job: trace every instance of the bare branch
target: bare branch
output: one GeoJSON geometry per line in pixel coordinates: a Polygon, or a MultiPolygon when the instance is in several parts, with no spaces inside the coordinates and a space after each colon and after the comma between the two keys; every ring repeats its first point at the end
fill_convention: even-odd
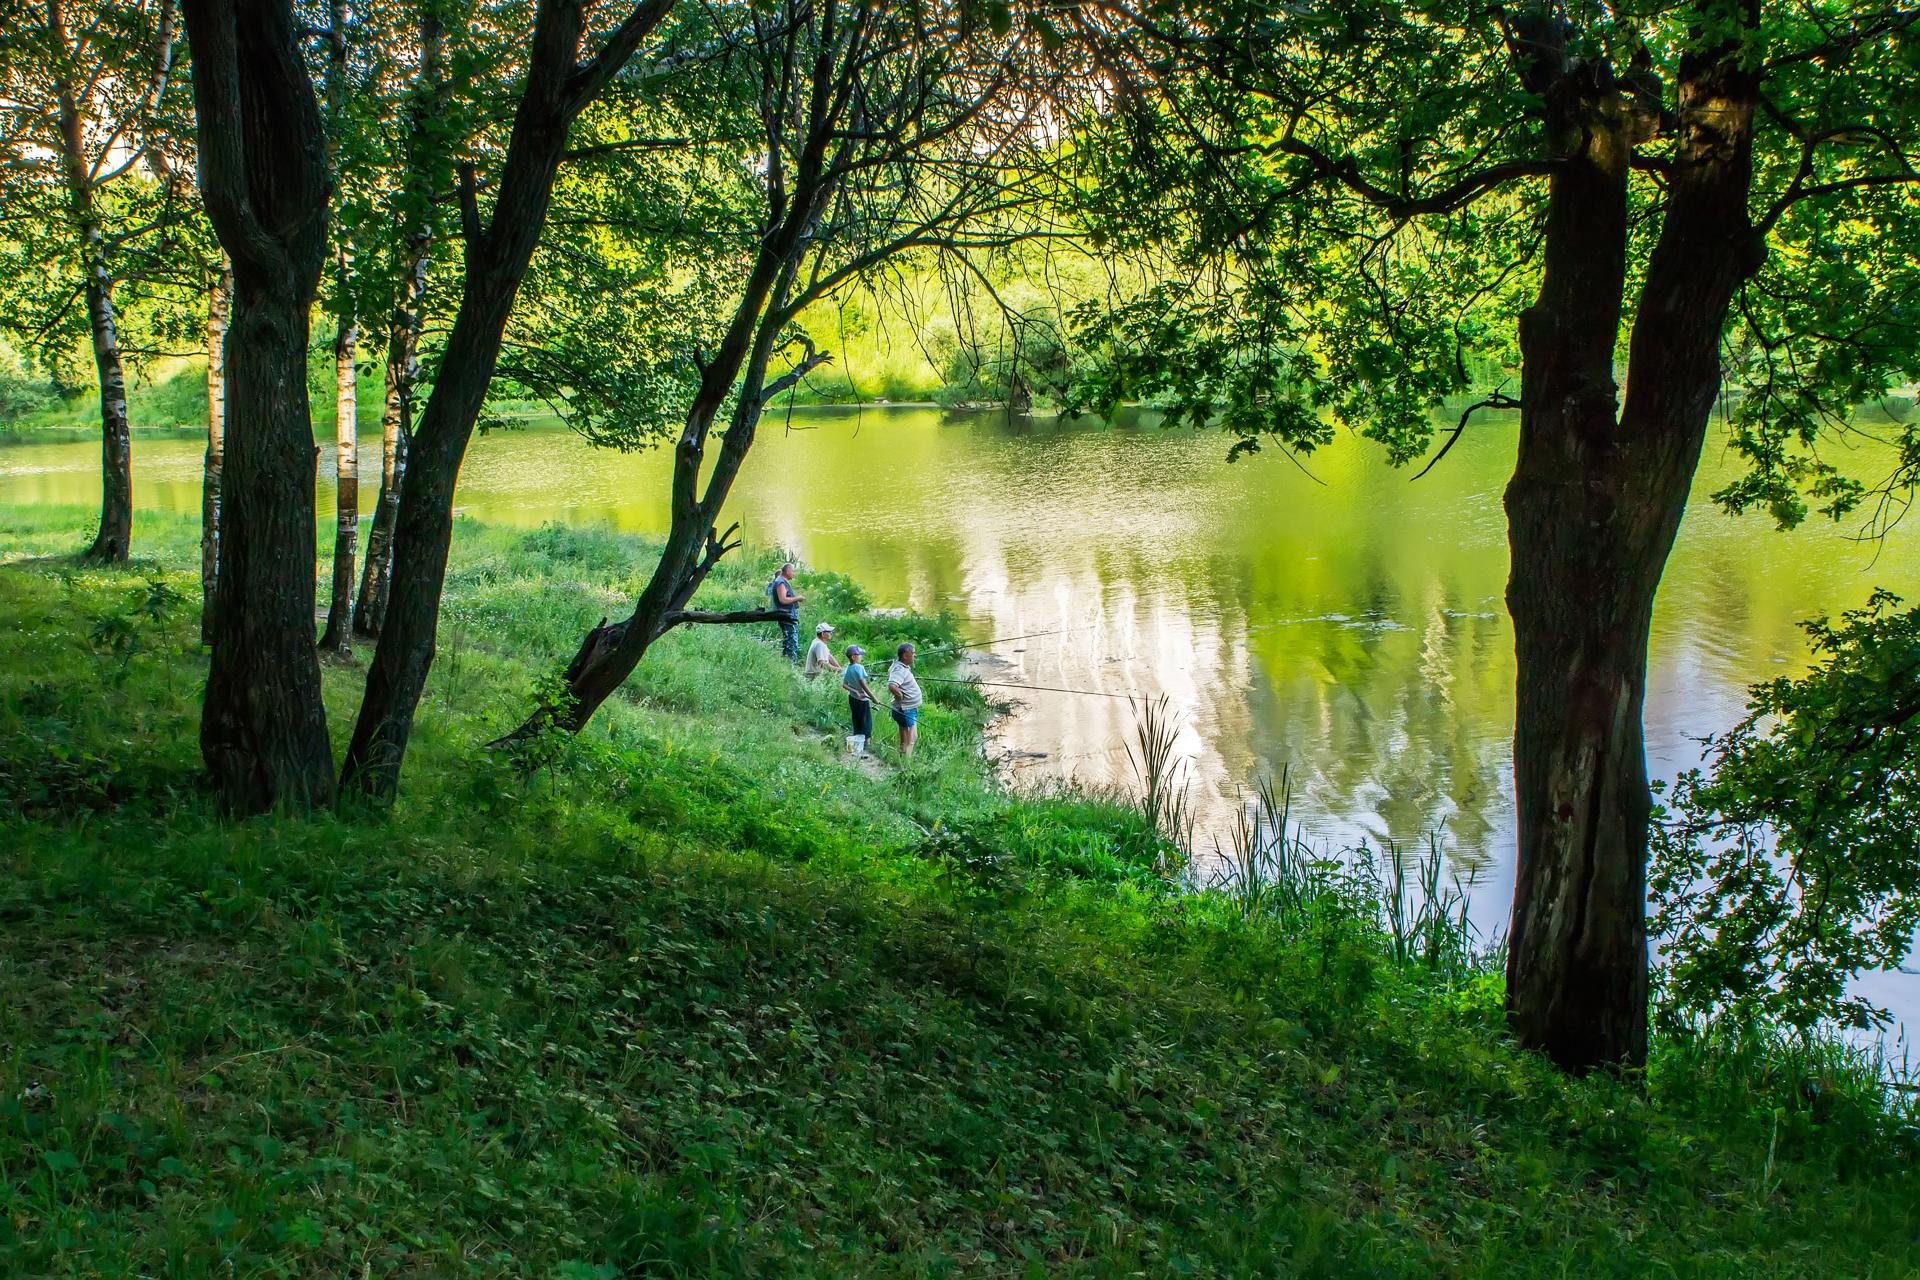
{"type": "Polygon", "coordinates": [[[771,402],[784,392],[799,383],[816,368],[833,360],[832,353],[816,351],[811,338],[801,335],[795,340],[804,344],[806,351],[805,356],[786,373],[769,382],[761,389],[760,402],[763,406],[771,402]]]}
{"type": "Polygon", "coordinates": [[[1456,426],[1445,443],[1412,480],[1418,481],[1434,468],[1450,451],[1461,437],[1472,415],[1479,410],[1488,408],[1507,409],[1517,409],[1521,407],[1520,401],[1503,393],[1497,392],[1468,406],[1463,412],[1456,426]]]}
{"type": "Polygon", "coordinates": [[[687,624],[716,624],[721,625],[786,621],[787,615],[771,608],[714,612],[710,611],[682,610],[666,614],[662,622],[662,633],[677,626],[687,624]]]}

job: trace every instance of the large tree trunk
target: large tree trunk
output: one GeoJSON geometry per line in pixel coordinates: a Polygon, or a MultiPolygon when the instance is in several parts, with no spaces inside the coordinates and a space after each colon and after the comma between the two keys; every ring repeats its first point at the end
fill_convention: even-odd
{"type": "Polygon", "coordinates": [[[318,659],[313,639],[315,525],[313,440],[306,385],[308,318],[325,255],[328,177],[318,105],[294,39],[294,24],[287,0],[190,0],[185,9],[193,57],[202,192],[210,219],[233,265],[234,292],[227,366],[227,431],[213,643],[201,728],[202,753],[225,808],[240,814],[329,802],[333,782],[318,659]]]}
{"type": "Polygon", "coordinates": [[[350,651],[352,600],[358,544],[358,519],[357,381],[355,359],[359,328],[350,313],[341,315],[334,345],[336,429],[336,529],[329,610],[320,648],[345,657],[350,651]]]}
{"type": "Polygon", "coordinates": [[[1555,148],[1568,162],[1551,182],[1542,291],[1520,326],[1524,360],[1520,454],[1506,496],[1512,554],[1508,601],[1515,628],[1517,688],[1514,762],[1520,844],[1507,973],[1507,1013],[1517,1039],[1571,1070],[1640,1065],[1646,1056],[1648,967],[1645,921],[1645,861],[1650,803],[1641,718],[1654,596],[1684,510],[1717,386],[1717,350],[1733,291],[1758,264],[1746,210],[1755,79],[1733,69],[1734,52],[1722,50],[1683,61],[1679,103],[1680,139],[1668,180],[1665,222],[1650,261],[1631,344],[1628,402],[1616,421],[1612,363],[1625,280],[1627,165],[1636,122],[1623,115],[1619,96],[1548,103],[1561,113],[1555,148]]]}
{"type": "Polygon", "coordinates": [[[387,612],[341,776],[342,787],[379,799],[394,793],[415,715],[434,656],[438,615],[451,540],[453,498],[458,472],[489,385],[518,289],[546,221],[553,186],[572,120],[626,62],[637,45],[669,12],[674,0],[646,0],[635,7],[589,64],[576,64],[585,18],[577,4],[543,0],[537,12],[529,67],[490,218],[482,228],[471,173],[463,174],[463,221],[467,245],[466,276],[461,302],[433,390],[408,450],[407,473],[401,492],[387,612]]]}
{"type": "Polygon", "coordinates": [[[1514,770],[1518,814],[1519,856],[1509,947],[1507,1010],[1516,1037],[1571,1071],[1645,1059],[1647,988],[1644,869],[1649,803],[1641,719],[1651,602],[1665,554],[1651,551],[1644,526],[1655,513],[1631,487],[1636,467],[1625,458],[1570,455],[1553,422],[1524,426],[1520,462],[1507,491],[1512,567],[1507,596],[1515,630],[1517,687],[1514,770]]]}
{"type": "Polygon", "coordinates": [[[206,335],[208,418],[207,442],[203,468],[201,562],[202,592],[202,644],[212,645],[219,558],[219,539],[226,405],[226,341],[232,285],[231,272],[224,268],[209,291],[206,335]]]}

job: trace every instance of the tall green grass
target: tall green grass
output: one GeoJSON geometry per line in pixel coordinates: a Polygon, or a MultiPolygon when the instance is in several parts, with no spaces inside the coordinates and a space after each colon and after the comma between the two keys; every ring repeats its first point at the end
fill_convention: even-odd
{"type": "MultiPolygon", "coordinates": [[[[0,510],[0,863],[0,1275],[1038,1276],[1042,1275],[1897,1276],[1913,1274],[1920,1213],[1910,1123],[1842,1082],[1810,1101],[1808,1073],[1767,1054],[1662,1054],[1644,1080],[1568,1080],[1505,1042],[1496,973],[1428,965],[1411,866],[1404,937],[1319,868],[1251,910],[1244,893],[1188,893],[1164,865],[1166,838],[1137,804],[1049,789],[1018,796],[995,785],[978,748],[985,703],[961,685],[931,693],[918,754],[870,771],[845,757],[838,690],[804,682],[779,655],[768,627],[681,631],[660,645],[590,729],[532,774],[479,748],[524,713],[538,683],[651,566],[648,543],[594,531],[458,529],[441,644],[395,809],[227,822],[197,782],[196,536],[190,521],[149,519],[149,560],[122,572],[68,559],[85,512],[0,510]]],[[[952,641],[941,621],[877,616],[851,581],[802,572],[808,597],[850,639],[952,641]]],[[[756,599],[773,550],[725,566],[707,596],[715,605],[756,599]]],[[[346,734],[365,654],[323,667],[333,731],[346,734]]],[[[1263,829],[1288,826],[1282,788],[1263,829]]]]}

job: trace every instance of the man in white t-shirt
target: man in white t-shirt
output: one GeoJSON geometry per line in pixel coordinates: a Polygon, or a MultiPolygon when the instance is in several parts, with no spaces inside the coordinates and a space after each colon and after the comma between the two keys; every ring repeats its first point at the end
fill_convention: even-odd
{"type": "Polygon", "coordinates": [[[887,678],[888,689],[892,702],[890,713],[899,730],[899,749],[903,757],[911,755],[917,738],[917,718],[923,699],[920,687],[912,669],[916,654],[914,644],[904,642],[897,647],[896,659],[890,666],[887,678]]]}
{"type": "Polygon", "coordinates": [[[840,665],[831,652],[830,643],[834,630],[830,623],[822,622],[816,626],[816,635],[807,652],[802,673],[811,680],[822,671],[840,671],[840,665]]]}

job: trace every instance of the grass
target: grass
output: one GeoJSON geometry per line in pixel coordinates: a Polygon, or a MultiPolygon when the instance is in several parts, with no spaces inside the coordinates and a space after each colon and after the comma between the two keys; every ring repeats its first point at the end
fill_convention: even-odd
{"type": "MultiPolygon", "coordinates": [[[[475,749],[519,718],[540,678],[644,573],[646,546],[611,534],[460,528],[441,641],[400,803],[393,811],[223,822],[197,783],[196,529],[147,516],[140,566],[111,572],[72,561],[84,513],[0,508],[0,701],[0,1032],[0,1275],[1038,1276],[1042,1275],[1905,1276],[1920,1270],[1914,1131],[1842,1063],[1665,1047],[1645,1080],[1568,1080],[1504,1042],[1495,974],[1397,950],[1375,904],[1261,883],[1285,913],[1231,892],[1180,894],[1162,879],[1167,845],[1135,806],[1070,794],[1010,795],[992,785],[977,747],[986,707],[968,687],[934,686],[914,759],[863,773],[839,749],[841,699],[796,677],[760,629],[703,629],[666,640],[587,733],[529,777],[475,749]]],[[[939,620],[877,617],[846,579],[802,574],[808,595],[848,642],[950,639],[939,620]]],[[[364,656],[325,667],[333,732],[347,732],[364,656]]],[[[709,599],[750,601],[772,553],[726,566],[709,599]]]]}

